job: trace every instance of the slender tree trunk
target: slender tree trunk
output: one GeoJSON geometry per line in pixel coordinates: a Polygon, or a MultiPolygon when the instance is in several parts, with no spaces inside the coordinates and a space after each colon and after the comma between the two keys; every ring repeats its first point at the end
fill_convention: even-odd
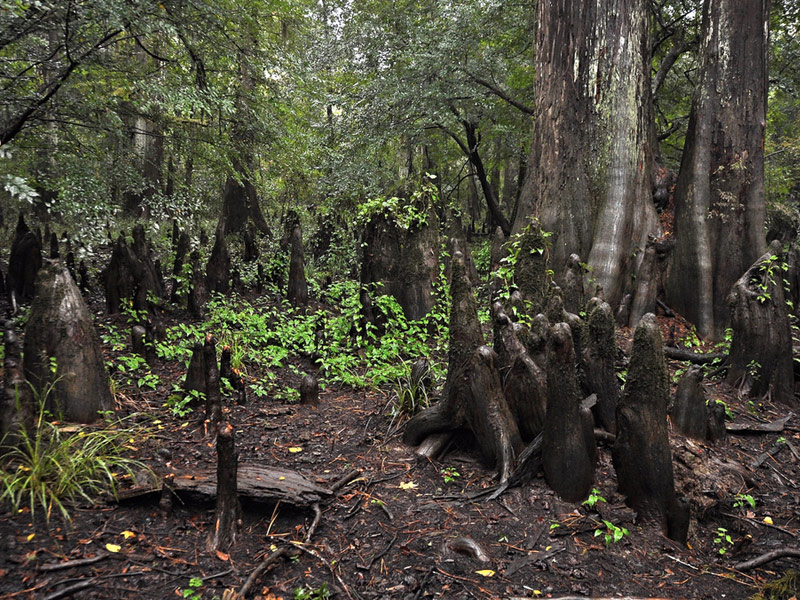
{"type": "Polygon", "coordinates": [[[636,272],[648,234],[658,234],[659,226],[651,199],[650,167],[652,154],[649,131],[652,114],[650,83],[650,55],[648,6],[644,0],[600,0],[590,3],[556,0],[538,3],[536,47],[535,126],[526,179],[514,224],[514,233],[523,228],[531,216],[538,216],[542,227],[553,233],[550,260],[559,283],[571,253],[586,257],[591,270],[589,276],[603,287],[607,303],[616,308],[626,291],[636,272]]]}
{"type": "Polygon", "coordinates": [[[734,283],[765,250],[764,154],[763,149],[766,113],[769,0],[705,0],[703,7],[703,27],[699,75],[686,138],[686,145],[674,197],[676,246],[667,289],[670,304],[696,325],[701,335],[720,339],[731,318],[726,299],[734,283]]]}

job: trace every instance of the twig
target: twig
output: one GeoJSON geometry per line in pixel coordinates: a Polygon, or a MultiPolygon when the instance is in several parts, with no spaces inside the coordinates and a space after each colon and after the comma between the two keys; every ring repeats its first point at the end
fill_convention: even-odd
{"type": "Polygon", "coordinates": [[[739,519],[745,521],[755,524],[775,529],[793,537],[798,538],[797,534],[789,530],[779,526],[761,521],[752,518],[744,517],[737,515],[729,513],[720,513],[724,516],[731,518],[739,519]]]}
{"type": "Polygon", "coordinates": [[[85,589],[95,587],[97,583],[97,578],[93,577],[64,588],[45,597],[44,600],[57,600],[61,598],[69,597],[75,593],[85,589]]]}
{"type": "Polygon", "coordinates": [[[322,514],[318,503],[313,503],[312,508],[314,511],[315,515],[314,519],[304,539],[304,543],[309,543],[311,538],[321,519],[322,514]]]}
{"type": "Polygon", "coordinates": [[[699,568],[689,563],[670,555],[665,555],[669,558],[675,561],[696,571],[699,571],[699,568]]]}
{"type": "Polygon", "coordinates": [[[237,597],[245,598],[251,589],[263,572],[280,558],[288,555],[288,548],[284,547],[273,552],[252,572],[239,591],[237,597]]]}
{"type": "Polygon", "coordinates": [[[66,562],[40,565],[37,570],[44,572],[50,572],[94,564],[107,558],[111,555],[105,553],[101,553],[94,557],[71,560],[66,562]]]}
{"type": "Polygon", "coordinates": [[[791,411],[787,416],[768,423],[751,424],[745,423],[731,423],[726,426],[726,430],[730,433],[777,433],[782,431],[790,419],[795,416],[791,411]]]}
{"type": "Polygon", "coordinates": [[[752,461],[750,466],[754,469],[760,467],[765,461],[774,456],[782,450],[786,445],[785,443],[781,442],[775,442],[769,449],[759,455],[756,459],[752,461]]]}
{"type": "Polygon", "coordinates": [[[352,469],[329,486],[333,492],[337,492],[362,474],[358,469],[352,469]]]}
{"type": "Polygon", "coordinates": [[[399,534],[395,533],[394,537],[392,539],[386,547],[382,551],[371,558],[369,562],[366,565],[360,564],[355,565],[360,569],[368,571],[373,565],[377,561],[387,554],[393,546],[397,540],[399,534]]]}
{"type": "Polygon", "coordinates": [[[435,565],[430,567],[423,579],[421,583],[418,591],[413,600],[419,600],[424,592],[426,584],[430,576],[436,568],[435,565]]]}
{"type": "Polygon", "coordinates": [[[740,571],[746,571],[757,567],[777,559],[788,556],[795,557],[800,557],[800,548],[782,548],[761,555],[753,559],[734,565],[733,569],[740,571]]]}

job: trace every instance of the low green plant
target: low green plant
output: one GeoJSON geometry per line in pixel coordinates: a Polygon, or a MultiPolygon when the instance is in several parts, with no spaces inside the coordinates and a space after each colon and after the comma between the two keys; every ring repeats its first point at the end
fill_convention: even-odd
{"type": "Polygon", "coordinates": [[[203,580],[201,578],[193,577],[189,579],[188,587],[182,590],[182,598],[189,600],[200,600],[202,597],[202,588],[204,584],[203,580]]]}
{"type": "Polygon", "coordinates": [[[104,493],[116,494],[119,479],[133,476],[134,472],[150,471],[142,462],[122,456],[129,439],[143,436],[142,428],[126,427],[122,421],[106,421],[104,425],[96,429],[85,428],[75,433],[63,431],[56,423],[50,421],[45,407],[47,398],[54,388],[54,381],[43,394],[35,394],[37,410],[36,419],[30,427],[21,429],[19,444],[8,451],[3,458],[3,468],[0,472],[0,501],[8,501],[15,511],[28,504],[33,517],[38,506],[42,508],[48,523],[55,510],[67,521],[71,520],[68,506],[79,499],[92,503],[104,493]]]}
{"type": "Polygon", "coordinates": [[[322,583],[318,588],[312,588],[305,586],[294,589],[294,600],[326,600],[331,598],[331,593],[326,584],[322,583]]]}
{"type": "Polygon", "coordinates": [[[756,502],[752,495],[740,493],[737,493],[734,498],[733,507],[743,511],[748,506],[754,510],[756,506],[756,502]]]}
{"type": "Polygon", "coordinates": [[[714,540],[714,544],[718,546],[718,551],[720,555],[724,555],[730,547],[734,544],[731,536],[727,529],[722,527],[718,527],[714,540]]]}
{"type": "Polygon", "coordinates": [[[390,431],[396,423],[401,423],[414,415],[422,409],[429,406],[430,400],[424,380],[431,378],[430,367],[427,368],[426,372],[415,378],[412,374],[412,365],[409,361],[404,364],[406,372],[400,377],[396,379],[393,388],[390,411],[391,420],[390,425],[390,431]]]}
{"type": "Polygon", "coordinates": [[[586,500],[582,504],[590,508],[592,508],[599,502],[607,503],[605,498],[601,496],[599,491],[594,487],[592,491],[586,500]]]}
{"type": "Polygon", "coordinates": [[[605,525],[605,529],[600,527],[594,532],[595,537],[602,535],[604,536],[605,545],[608,546],[612,543],[617,543],[625,536],[629,535],[629,531],[623,527],[617,526],[613,523],[607,520],[602,520],[603,524],[605,525]]]}
{"type": "Polygon", "coordinates": [[[445,483],[452,483],[456,481],[456,478],[460,477],[460,473],[453,467],[447,467],[439,471],[443,477],[445,483]]]}
{"type": "Polygon", "coordinates": [[[205,401],[205,394],[199,390],[185,390],[175,383],[173,393],[169,396],[164,406],[170,409],[173,414],[180,418],[185,417],[193,411],[192,404],[199,405],[203,405],[205,401]]]}

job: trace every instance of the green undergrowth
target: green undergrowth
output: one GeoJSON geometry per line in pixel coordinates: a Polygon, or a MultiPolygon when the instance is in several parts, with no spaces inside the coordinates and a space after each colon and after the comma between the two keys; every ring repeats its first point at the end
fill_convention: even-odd
{"type": "MultiPolygon", "coordinates": [[[[309,359],[318,370],[321,385],[345,386],[357,389],[375,389],[408,377],[409,363],[424,357],[431,361],[434,376],[442,376],[435,357],[445,350],[447,326],[447,293],[444,284],[439,289],[440,299],[429,315],[418,321],[408,321],[393,296],[379,295],[373,299],[374,307],[386,318],[381,332],[372,325],[361,326],[359,283],[349,280],[331,285],[321,293],[320,304],[304,309],[295,309],[287,303],[255,303],[234,294],[214,296],[208,305],[206,317],[202,323],[180,323],[167,329],[166,340],[156,343],[156,353],[162,360],[183,362],[188,367],[193,344],[209,333],[215,337],[219,353],[226,346],[230,347],[232,367],[244,377],[251,395],[289,401],[297,400],[300,393],[278,381],[277,372],[283,368],[302,376],[296,358],[309,359]]],[[[111,341],[114,336],[107,334],[105,339],[111,341]]]]}

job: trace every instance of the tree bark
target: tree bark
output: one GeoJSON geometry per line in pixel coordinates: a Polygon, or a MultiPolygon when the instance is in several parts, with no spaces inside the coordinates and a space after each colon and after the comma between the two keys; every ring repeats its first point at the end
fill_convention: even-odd
{"type": "Polygon", "coordinates": [[[560,497],[569,502],[579,502],[585,499],[589,493],[593,482],[595,454],[596,450],[591,414],[581,409],[581,396],[578,385],[571,330],[566,323],[557,323],[552,327],[548,342],[547,399],[542,455],[545,478],[548,484],[560,497]]]}
{"type": "Polygon", "coordinates": [[[215,238],[215,243],[210,257],[206,266],[206,279],[209,292],[214,293],[214,292],[224,294],[228,292],[230,288],[231,268],[231,261],[224,233],[222,229],[218,228],[215,238]]]}
{"type": "Polygon", "coordinates": [[[297,221],[292,229],[288,289],[288,299],[293,306],[305,306],[308,302],[308,288],[305,275],[304,258],[304,254],[301,225],[297,221]]]}
{"type": "Polygon", "coordinates": [[[77,287],[68,271],[56,261],[45,265],[40,271],[36,283],[36,296],[32,305],[24,340],[25,376],[39,395],[46,393],[49,385],[53,383],[53,391],[47,399],[47,407],[55,414],[61,414],[64,420],[89,423],[99,419],[99,412],[113,409],[113,402],[101,350],[100,340],[92,322],[91,315],[77,287]],[[51,358],[56,366],[55,378],[51,368],[51,358]]]}
{"type": "Polygon", "coordinates": [[[652,117],[650,78],[649,10],[645,0],[605,0],[589,3],[558,0],[538,3],[537,15],[535,103],[536,109],[533,139],[526,179],[513,232],[521,231],[531,216],[538,216],[542,229],[552,232],[550,263],[560,286],[569,257],[573,252],[586,259],[591,277],[603,288],[606,300],[615,311],[638,269],[648,234],[659,234],[659,225],[651,199],[652,146],[649,134],[652,117]]]}
{"type": "Polygon", "coordinates": [[[759,256],[765,247],[764,144],[766,111],[769,0],[742,2],[735,0],[704,0],[703,21],[698,83],[690,115],[685,148],[675,192],[675,249],[667,290],[669,304],[696,325],[701,336],[720,340],[730,321],[730,313],[726,300],[731,287],[759,256]]]}
{"type": "Polygon", "coordinates": [[[20,214],[10,252],[8,268],[7,286],[9,295],[13,295],[12,306],[19,302],[32,299],[35,292],[35,283],[37,274],[42,265],[42,244],[36,235],[30,231],[24,220],[22,214],[20,214]]]}
{"type": "Polygon", "coordinates": [[[644,519],[657,520],[672,539],[685,539],[686,532],[679,525],[686,517],[684,508],[676,501],[670,444],[666,421],[669,392],[669,379],[658,322],[653,314],[648,313],[641,320],[634,333],[634,341],[624,393],[617,409],[617,438],[611,453],[620,491],[626,498],[626,502],[644,519]]]}
{"type": "Polygon", "coordinates": [[[703,372],[701,367],[693,366],[684,373],[679,380],[673,405],[670,411],[670,418],[674,427],[684,435],[701,440],[706,440],[710,416],[706,401],[706,396],[702,386],[703,372]]]}
{"type": "Polygon", "coordinates": [[[544,429],[547,400],[547,375],[528,354],[519,337],[525,333],[521,324],[512,322],[503,310],[501,303],[497,302],[493,305],[494,321],[494,348],[498,356],[497,365],[503,379],[503,392],[524,441],[529,443],[544,429]]]}
{"type": "Polygon", "coordinates": [[[612,434],[616,434],[616,411],[620,394],[620,387],[616,372],[617,348],[614,321],[610,305],[597,298],[593,298],[587,305],[588,314],[586,323],[583,356],[584,371],[588,392],[596,394],[597,398],[593,411],[599,425],[612,434]]]}
{"type": "Polygon", "coordinates": [[[205,372],[205,382],[206,394],[205,415],[207,426],[210,430],[215,430],[222,418],[222,401],[221,397],[219,372],[216,355],[216,343],[214,338],[211,334],[207,334],[203,348],[203,353],[205,372]]]}
{"type": "Polygon", "coordinates": [[[208,539],[208,546],[210,551],[216,551],[227,552],[235,542],[238,532],[241,527],[241,508],[237,491],[238,456],[235,447],[235,436],[234,429],[230,423],[223,423],[217,433],[217,478],[216,511],[214,525],[208,539]]]}
{"type": "Polygon", "coordinates": [[[5,356],[4,354],[2,388],[0,398],[0,455],[3,455],[3,447],[11,448],[18,446],[26,432],[30,432],[34,422],[36,405],[35,407],[30,387],[25,379],[22,357],[22,349],[14,329],[13,321],[9,320],[3,323],[5,356]]]}
{"type": "Polygon", "coordinates": [[[795,405],[791,331],[787,306],[784,297],[783,281],[785,256],[778,240],[772,242],[769,251],[758,259],[737,281],[729,295],[733,333],[729,357],[728,384],[740,384],[745,395],[757,398],[769,393],[773,401],[795,405]]]}

